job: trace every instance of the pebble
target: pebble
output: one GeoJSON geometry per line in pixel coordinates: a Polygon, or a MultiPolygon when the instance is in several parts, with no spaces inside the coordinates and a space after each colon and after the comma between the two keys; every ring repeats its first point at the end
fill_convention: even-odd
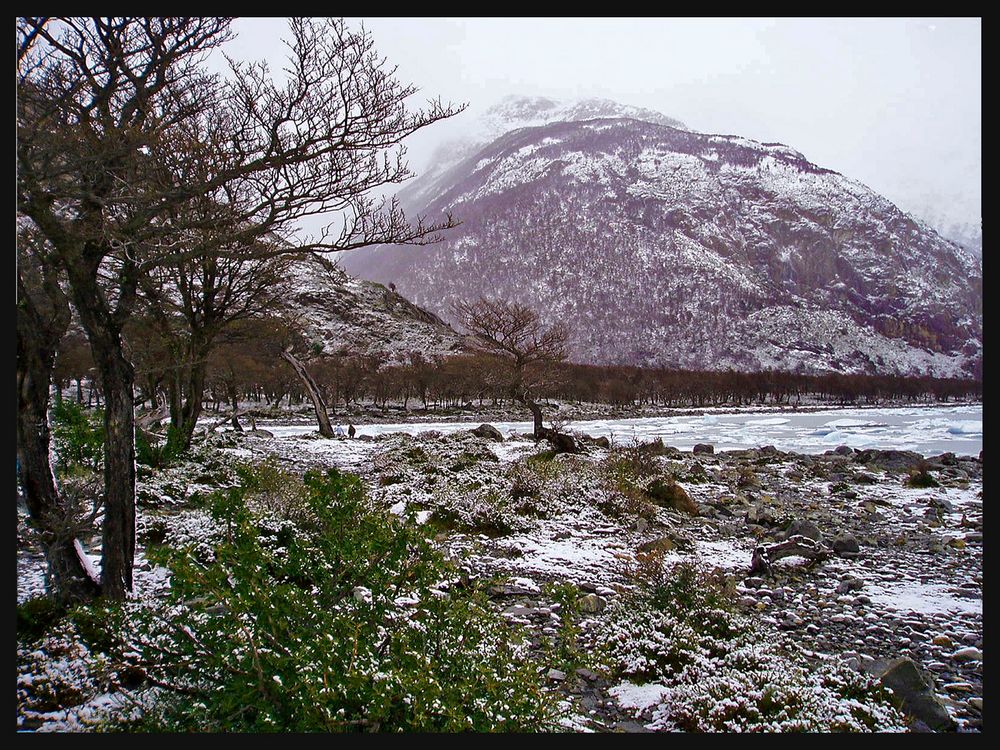
{"type": "Polygon", "coordinates": [[[949,656],[949,658],[959,661],[982,661],[983,658],[983,654],[981,650],[975,647],[969,647],[960,649],[949,656]]]}

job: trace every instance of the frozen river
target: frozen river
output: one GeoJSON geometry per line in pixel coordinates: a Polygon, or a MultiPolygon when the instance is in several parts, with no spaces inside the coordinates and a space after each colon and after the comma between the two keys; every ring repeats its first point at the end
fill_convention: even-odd
{"type": "MultiPolygon", "coordinates": [[[[971,406],[840,409],[806,412],[757,413],[743,412],[716,412],[697,415],[611,420],[582,420],[569,423],[567,429],[595,436],[606,436],[620,445],[636,439],[646,441],[661,438],[666,445],[689,451],[697,443],[710,443],[718,450],[752,448],[772,445],[780,450],[816,454],[843,445],[858,449],[868,448],[910,450],[929,456],[947,452],[963,455],[978,455],[983,448],[982,405],[971,406]]],[[[431,430],[447,433],[473,428],[477,421],[363,425],[357,428],[359,436],[403,432],[414,434],[431,430]]],[[[316,431],[315,426],[269,426],[265,428],[282,438],[316,431]]],[[[491,423],[505,435],[530,432],[532,427],[529,421],[491,423]]]]}

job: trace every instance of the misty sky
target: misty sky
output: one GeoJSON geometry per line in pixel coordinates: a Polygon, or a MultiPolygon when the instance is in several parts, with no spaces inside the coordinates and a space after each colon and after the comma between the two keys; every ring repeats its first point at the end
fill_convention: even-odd
{"type": "MultiPolygon", "coordinates": [[[[788,143],[815,163],[859,180],[910,211],[938,210],[955,221],[976,222],[981,215],[981,19],[888,19],[498,18],[367,18],[363,20],[381,54],[398,67],[399,80],[419,86],[415,106],[431,96],[471,105],[466,113],[413,136],[408,143],[411,166],[418,172],[425,166],[433,145],[507,94],[521,94],[566,99],[601,97],[660,111],[701,132],[741,135],[761,141],[788,143]]],[[[287,32],[282,18],[237,20],[238,39],[226,48],[231,55],[281,61],[285,53],[278,40],[287,32]]],[[[362,19],[350,20],[357,29],[362,19]]]]}

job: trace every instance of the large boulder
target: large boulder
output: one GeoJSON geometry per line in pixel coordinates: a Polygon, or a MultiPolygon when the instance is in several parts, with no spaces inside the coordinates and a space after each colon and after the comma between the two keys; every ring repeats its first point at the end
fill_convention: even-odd
{"type": "Polygon", "coordinates": [[[944,705],[936,696],[933,689],[933,680],[928,676],[909,658],[899,658],[891,660],[876,660],[863,665],[864,669],[878,679],[882,685],[892,691],[894,701],[899,708],[933,731],[954,731],[957,726],[944,705]]]}
{"type": "Polygon", "coordinates": [[[699,511],[698,507],[684,488],[676,482],[657,478],[650,483],[646,490],[647,495],[653,503],[692,515],[698,515],[699,511]]]}
{"type": "Polygon", "coordinates": [[[498,442],[503,442],[504,438],[501,432],[496,428],[489,424],[482,424],[471,431],[473,435],[498,442]]]}
{"type": "Polygon", "coordinates": [[[823,542],[823,535],[819,528],[812,522],[808,520],[798,519],[792,521],[785,533],[784,539],[789,539],[794,536],[803,536],[818,542],[823,542]]]}

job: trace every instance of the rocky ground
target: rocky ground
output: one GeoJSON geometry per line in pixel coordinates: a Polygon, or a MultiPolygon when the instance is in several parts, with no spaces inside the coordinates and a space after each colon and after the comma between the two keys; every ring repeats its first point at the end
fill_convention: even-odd
{"type": "MultiPolygon", "coordinates": [[[[667,562],[690,561],[723,577],[738,608],[779,638],[796,644],[807,660],[842,659],[860,669],[878,670],[881,660],[910,659],[933,683],[933,690],[961,730],[979,730],[982,725],[982,460],[976,457],[936,456],[923,463],[921,455],[899,451],[856,451],[844,446],[821,456],[786,453],[770,448],[715,453],[709,445],[690,453],[655,444],[615,451],[591,445],[584,454],[529,459],[539,449],[528,439],[501,441],[466,433],[445,437],[427,433],[379,439],[338,460],[365,477],[384,504],[436,525],[437,539],[476,576],[497,576],[503,583],[493,588],[496,604],[512,619],[545,635],[554,632],[553,601],[543,593],[548,582],[572,582],[583,595],[582,629],[595,626],[618,596],[630,588],[629,567],[637,551],[659,550],[667,562]],[[637,507],[608,487],[608,463],[622,453],[641,457],[650,475],[674,479],[691,502],[637,507]],[[773,545],[795,534],[816,540],[825,554],[819,561],[794,556],[774,561],[768,574],[749,575],[754,547],[773,545]],[[930,486],[910,486],[910,474],[922,468],[930,486]]],[[[628,711],[607,691],[614,687],[592,670],[564,676],[555,668],[553,677],[578,704],[583,727],[640,730],[643,712],[628,711]]],[[[256,442],[252,450],[276,455],[300,469],[330,460],[300,449],[314,439],[256,442]]]]}
{"type": "MultiPolygon", "coordinates": [[[[162,533],[162,517],[197,528],[197,515],[185,516],[185,499],[210,487],[227,461],[270,458],[295,471],[335,465],[361,474],[377,502],[425,526],[468,576],[488,587],[493,604],[512,621],[526,627],[554,691],[562,696],[567,730],[636,732],[672,728],[668,703],[682,693],[663,680],[631,681],[607,666],[599,644],[637,584],[637,562],[652,555],[668,567],[687,562],[711,575],[735,609],[805,673],[833,662],[882,678],[906,704],[911,729],[982,730],[983,637],[982,598],[982,457],[936,456],[925,461],[913,452],[840,449],[821,455],[799,455],[769,448],[715,453],[710,445],[685,453],[659,443],[621,446],[587,444],[583,453],[554,455],[524,436],[507,439],[486,429],[453,434],[387,435],[372,440],[326,441],[312,435],[273,439],[262,434],[227,434],[217,442],[217,464],[187,465],[142,479],[140,535],[162,533]],[[569,622],[577,649],[571,658],[554,662],[545,645],[564,633],[569,622]],[[771,549],[770,565],[751,574],[751,560],[757,548],[771,549]],[[791,538],[798,554],[780,558],[780,543],[791,538]]],[[[19,601],[39,590],[38,559],[24,543],[19,560],[19,601]]],[[[142,561],[139,575],[155,575],[142,561]]]]}

